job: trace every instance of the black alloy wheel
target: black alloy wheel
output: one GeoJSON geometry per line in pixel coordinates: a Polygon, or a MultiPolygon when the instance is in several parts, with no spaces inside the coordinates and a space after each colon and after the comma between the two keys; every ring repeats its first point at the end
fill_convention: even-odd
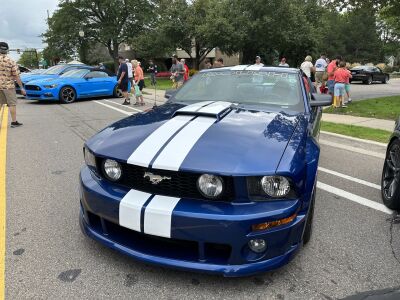
{"type": "Polygon", "coordinates": [[[400,210],[400,146],[400,140],[396,139],[391,143],[386,155],[385,161],[382,174],[381,185],[381,192],[383,201],[386,206],[391,209],[396,210],[400,210]]]}
{"type": "Polygon", "coordinates": [[[66,104],[68,104],[74,102],[76,99],[76,94],[75,90],[71,87],[67,86],[68,87],[63,87],[60,92],[60,102],[66,104]]]}
{"type": "Polygon", "coordinates": [[[364,83],[368,85],[371,85],[373,81],[372,79],[372,75],[370,75],[364,83]]]}
{"type": "Polygon", "coordinates": [[[387,83],[389,80],[388,76],[386,74],[385,77],[383,81],[382,82],[383,84],[387,84],[387,83]]]}
{"type": "Polygon", "coordinates": [[[118,88],[118,85],[116,85],[114,89],[113,96],[116,98],[121,98],[123,97],[122,90],[118,88]]]}

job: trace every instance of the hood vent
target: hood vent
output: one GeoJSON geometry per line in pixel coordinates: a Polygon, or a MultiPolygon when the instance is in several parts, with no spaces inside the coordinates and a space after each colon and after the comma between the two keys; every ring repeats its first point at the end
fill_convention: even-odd
{"type": "Polygon", "coordinates": [[[174,117],[178,115],[203,116],[215,118],[219,121],[231,111],[231,107],[232,103],[230,102],[219,101],[217,102],[207,101],[205,102],[201,102],[186,106],[178,110],[174,113],[174,117]]]}

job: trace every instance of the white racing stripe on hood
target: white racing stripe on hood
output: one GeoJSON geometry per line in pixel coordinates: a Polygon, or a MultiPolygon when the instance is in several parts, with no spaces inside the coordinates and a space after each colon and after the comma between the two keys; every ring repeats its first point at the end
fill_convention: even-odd
{"type": "Polygon", "coordinates": [[[146,193],[132,189],[126,194],[120,202],[119,207],[119,225],[123,227],[128,228],[140,232],[141,230],[141,211],[143,206],[149,198],[150,198],[151,194],[146,193]]]}
{"type": "Polygon", "coordinates": [[[226,109],[230,107],[233,104],[230,102],[218,101],[220,102],[215,102],[198,110],[199,113],[206,113],[215,114],[217,115],[222,112],[226,109]]]}
{"type": "Polygon", "coordinates": [[[154,157],[169,139],[181,128],[193,118],[193,116],[185,116],[181,115],[173,118],[165,123],[148,136],[137,148],[130,156],[127,161],[128,164],[132,164],[144,167],[148,167],[150,163],[154,157]]]}
{"type": "Polygon", "coordinates": [[[169,238],[171,237],[171,233],[172,213],[175,207],[178,203],[180,199],[178,198],[156,195],[150,202],[147,206],[145,210],[144,219],[144,233],[164,237],[169,238]]]}
{"type": "Polygon", "coordinates": [[[158,169],[170,170],[174,171],[178,171],[182,163],[186,157],[189,152],[205,132],[215,123],[216,119],[212,117],[197,117],[184,128],[173,138],[159,155],[156,159],[152,165],[153,168],[158,169]]]}
{"type": "Polygon", "coordinates": [[[195,112],[204,106],[205,106],[213,102],[214,101],[202,101],[204,102],[200,102],[190,105],[186,106],[178,110],[177,112],[195,112]]]}

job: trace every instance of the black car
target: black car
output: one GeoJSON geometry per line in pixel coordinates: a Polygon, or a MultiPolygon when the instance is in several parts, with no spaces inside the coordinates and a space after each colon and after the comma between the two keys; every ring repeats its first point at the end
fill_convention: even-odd
{"type": "Polygon", "coordinates": [[[389,208],[395,210],[400,210],[400,117],[396,122],[394,131],[392,135],[386,152],[386,156],[383,169],[381,183],[381,188],[382,198],[385,205],[389,208]]]}
{"type": "Polygon", "coordinates": [[[359,81],[361,81],[365,84],[372,84],[372,82],[376,82],[387,83],[389,80],[389,74],[384,72],[379,68],[374,66],[358,66],[351,69],[352,79],[351,77],[350,82],[359,81]]]}

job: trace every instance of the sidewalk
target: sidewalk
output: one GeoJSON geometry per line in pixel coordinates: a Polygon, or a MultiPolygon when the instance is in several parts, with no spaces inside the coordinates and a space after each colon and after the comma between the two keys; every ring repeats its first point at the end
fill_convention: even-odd
{"type": "Polygon", "coordinates": [[[350,116],[348,115],[343,115],[323,113],[322,116],[322,121],[351,125],[367,127],[371,128],[380,129],[392,132],[394,128],[395,121],[370,118],[350,116]]]}

